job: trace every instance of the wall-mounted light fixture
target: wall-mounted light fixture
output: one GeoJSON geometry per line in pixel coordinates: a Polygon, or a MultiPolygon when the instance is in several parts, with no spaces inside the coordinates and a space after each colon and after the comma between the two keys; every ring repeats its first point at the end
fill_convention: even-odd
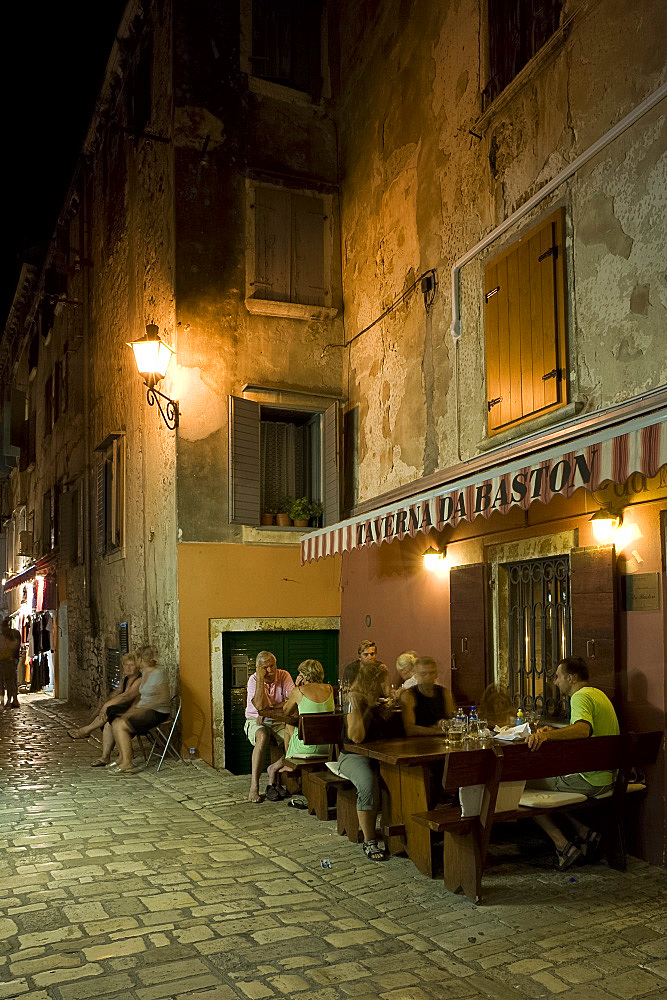
{"type": "Polygon", "coordinates": [[[594,513],[590,520],[594,537],[598,542],[603,543],[611,540],[614,534],[623,522],[623,516],[621,512],[616,513],[609,509],[604,508],[594,513]]]}
{"type": "Polygon", "coordinates": [[[165,377],[169,363],[175,351],[160,339],[157,324],[147,324],[145,336],[133,342],[127,342],[127,346],[132,347],[139,373],[143,378],[147,388],[147,398],[149,405],[157,404],[160,413],[167,427],[171,429],[177,428],[179,424],[179,407],[178,403],[159,391],[156,386],[159,381],[165,377]],[[165,401],[164,409],[161,403],[161,399],[165,401]]]}
{"type": "Polygon", "coordinates": [[[431,546],[422,555],[425,569],[434,572],[444,567],[445,563],[445,552],[437,549],[431,546]]]}

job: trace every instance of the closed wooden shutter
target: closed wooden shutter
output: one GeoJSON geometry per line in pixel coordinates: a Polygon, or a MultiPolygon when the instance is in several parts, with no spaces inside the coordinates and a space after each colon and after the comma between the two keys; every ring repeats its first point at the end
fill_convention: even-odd
{"type": "Polygon", "coordinates": [[[486,565],[482,563],[453,568],[450,575],[450,612],[452,691],[455,702],[459,704],[479,703],[487,682],[486,661],[486,614],[487,598],[486,565]]]}
{"type": "Polygon", "coordinates": [[[303,304],[323,305],[325,300],[324,275],[324,206],[322,198],[292,195],[292,238],[293,254],[291,284],[291,301],[303,304]]]}
{"type": "Polygon", "coordinates": [[[575,549],[570,554],[571,578],[571,607],[572,655],[582,657],[589,666],[591,684],[602,689],[611,698],[616,693],[616,592],[615,551],[613,545],[597,548],[575,549]]]}
{"type": "Polygon", "coordinates": [[[566,402],[563,240],[563,218],[561,210],[517,243],[489,262],[485,269],[485,306],[488,429],[491,434],[528,417],[566,402]]]}
{"type": "Polygon", "coordinates": [[[59,538],[58,542],[62,562],[66,565],[70,565],[72,561],[71,555],[72,549],[72,535],[73,501],[78,498],[76,493],[68,492],[63,492],[60,497],[58,516],[59,520],[58,533],[59,538]]]}
{"type": "Polygon", "coordinates": [[[281,189],[257,186],[254,193],[255,233],[255,272],[253,278],[253,297],[278,301],[290,301],[291,221],[290,193],[281,189]]]}
{"type": "Polygon", "coordinates": [[[340,514],[339,485],[339,464],[338,460],[339,450],[338,404],[336,403],[326,409],[323,415],[324,441],[323,453],[324,467],[324,491],[323,516],[325,525],[335,524],[339,519],[340,514]]]}
{"type": "Polygon", "coordinates": [[[231,523],[259,525],[260,517],[260,408],[257,402],[238,397],[229,396],[229,519],[231,523]]]}
{"type": "Polygon", "coordinates": [[[104,452],[97,455],[96,476],[96,545],[98,554],[103,555],[105,551],[105,480],[106,464],[104,452]]]}

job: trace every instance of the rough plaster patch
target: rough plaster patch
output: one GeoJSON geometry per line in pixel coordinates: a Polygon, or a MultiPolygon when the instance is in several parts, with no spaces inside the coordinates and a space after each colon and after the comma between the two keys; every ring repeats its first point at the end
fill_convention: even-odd
{"type": "Polygon", "coordinates": [[[578,223],[577,231],[578,239],[585,245],[603,245],[612,254],[628,259],[632,250],[633,240],[629,235],[624,232],[620,222],[614,212],[614,199],[600,191],[595,194],[589,201],[583,214],[578,223]]]}
{"type": "Polygon", "coordinates": [[[650,285],[646,284],[638,284],[633,287],[630,299],[630,308],[631,312],[639,314],[646,315],[648,311],[648,307],[650,303],[649,297],[650,285]]]}
{"type": "Polygon", "coordinates": [[[638,347],[637,347],[632,339],[627,337],[622,337],[618,345],[617,349],[614,353],[617,360],[621,362],[628,362],[636,360],[643,357],[644,352],[638,347]]]}

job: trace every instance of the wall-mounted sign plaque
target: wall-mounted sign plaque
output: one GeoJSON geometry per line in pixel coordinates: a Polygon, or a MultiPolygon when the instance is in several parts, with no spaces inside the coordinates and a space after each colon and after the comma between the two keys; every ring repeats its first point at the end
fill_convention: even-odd
{"type": "Polygon", "coordinates": [[[644,573],[640,574],[626,575],[622,577],[623,606],[625,611],[655,611],[660,609],[660,573],[644,573]]]}

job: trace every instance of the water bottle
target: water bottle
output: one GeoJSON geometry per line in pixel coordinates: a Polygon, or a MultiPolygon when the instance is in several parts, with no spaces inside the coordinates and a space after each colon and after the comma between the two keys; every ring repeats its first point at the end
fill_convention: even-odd
{"type": "Polygon", "coordinates": [[[516,725],[519,726],[523,724],[525,720],[524,712],[520,707],[517,712],[516,721],[516,725]]]}
{"type": "Polygon", "coordinates": [[[479,735],[479,717],[475,705],[472,705],[470,711],[468,718],[468,737],[471,739],[477,739],[479,735]]]}
{"type": "Polygon", "coordinates": [[[467,731],[467,716],[463,708],[459,707],[456,714],[456,721],[461,724],[461,732],[465,735],[467,731]]]}

